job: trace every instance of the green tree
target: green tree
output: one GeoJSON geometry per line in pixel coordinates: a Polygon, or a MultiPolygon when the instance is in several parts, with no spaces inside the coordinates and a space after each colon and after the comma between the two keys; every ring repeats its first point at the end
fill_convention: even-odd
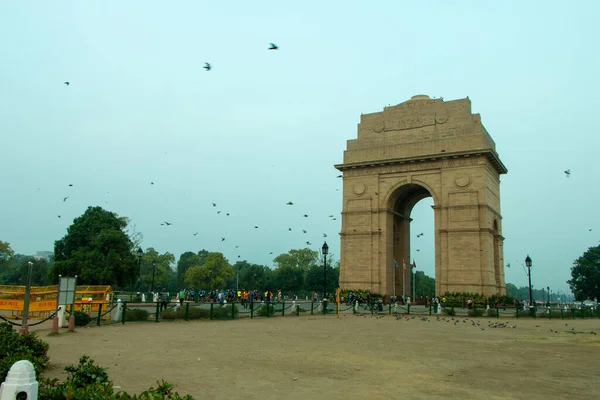
{"type": "Polygon", "coordinates": [[[142,258],[141,268],[142,276],[142,290],[146,291],[150,291],[152,288],[153,268],[154,270],[154,292],[158,291],[164,288],[175,289],[174,287],[170,287],[176,275],[173,266],[175,259],[174,255],[168,252],[161,254],[157,252],[154,248],[151,247],[146,249],[142,258]],[[153,262],[155,262],[155,269],[153,266],[153,262]]]}
{"type": "MultiPolygon", "coordinates": [[[[323,288],[324,272],[323,265],[314,265],[306,272],[305,277],[303,290],[312,292],[323,293],[323,288]]],[[[327,268],[327,293],[330,295],[335,292],[339,281],[339,264],[332,266],[328,263],[327,268]]]]}
{"type": "Polygon", "coordinates": [[[420,297],[427,296],[431,297],[435,296],[435,279],[428,276],[422,271],[416,271],[414,279],[415,279],[415,292],[416,296],[420,297]]]}
{"type": "Polygon", "coordinates": [[[40,259],[38,260],[33,257],[25,257],[15,264],[15,280],[14,284],[26,286],[29,270],[29,262],[33,263],[31,270],[31,286],[45,286],[49,285],[51,280],[50,271],[50,264],[44,259],[40,259]]]}
{"type": "Polygon", "coordinates": [[[189,287],[200,288],[211,290],[224,288],[227,281],[233,274],[233,270],[232,267],[222,253],[218,252],[210,252],[202,265],[195,265],[187,268],[184,280],[185,285],[189,287]]]}
{"type": "MultiPolygon", "coordinates": [[[[274,258],[276,266],[274,271],[275,279],[275,284],[277,288],[286,291],[299,291],[305,289],[305,278],[311,269],[321,265],[318,252],[305,247],[304,249],[292,249],[285,253],[281,254],[274,258]]],[[[321,283],[322,286],[322,278],[321,283]]]]}
{"type": "Polygon", "coordinates": [[[67,229],[67,234],[61,239],[55,242],[54,250],[55,260],[51,270],[53,281],[57,282],[59,274],[65,276],[73,276],[77,275],[79,284],[96,284],[124,286],[130,283],[136,282],[137,272],[137,258],[134,254],[134,244],[125,232],[127,225],[127,219],[100,207],[88,207],[84,214],[74,220],[72,225],[67,229]]]}
{"type": "Polygon", "coordinates": [[[240,270],[240,288],[243,288],[252,290],[256,289],[261,290],[271,289],[272,290],[276,290],[275,272],[266,266],[255,264],[248,264],[246,267],[240,270]]]}
{"type": "Polygon", "coordinates": [[[183,287],[186,285],[185,281],[186,273],[189,268],[193,266],[201,266],[204,264],[209,253],[207,250],[200,250],[197,254],[193,252],[189,251],[182,253],[177,264],[176,270],[177,274],[177,285],[178,289],[183,287]]]}
{"type": "Polygon", "coordinates": [[[9,263],[13,256],[14,256],[14,252],[11,247],[9,243],[0,240],[0,268],[9,263]]]}
{"type": "Polygon", "coordinates": [[[600,300],[600,245],[595,247],[590,247],[582,256],[575,260],[571,269],[571,279],[567,282],[577,301],[581,301],[591,299],[596,299],[600,300]]]}
{"type": "Polygon", "coordinates": [[[293,269],[299,269],[304,274],[308,271],[311,266],[321,265],[321,261],[318,252],[305,247],[304,249],[292,249],[285,253],[281,254],[274,258],[274,261],[276,265],[276,269],[283,267],[289,267],[293,269]]]}

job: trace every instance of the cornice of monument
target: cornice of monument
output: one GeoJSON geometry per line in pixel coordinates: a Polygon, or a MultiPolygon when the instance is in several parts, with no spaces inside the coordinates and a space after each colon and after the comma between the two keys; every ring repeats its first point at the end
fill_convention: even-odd
{"type": "Polygon", "coordinates": [[[449,160],[461,158],[469,158],[475,156],[485,156],[495,168],[499,174],[506,174],[508,171],[504,164],[503,164],[494,150],[490,149],[480,149],[482,150],[477,150],[450,152],[445,152],[434,155],[410,157],[396,158],[390,159],[337,164],[333,166],[342,172],[346,170],[386,166],[400,165],[425,162],[449,160]]]}

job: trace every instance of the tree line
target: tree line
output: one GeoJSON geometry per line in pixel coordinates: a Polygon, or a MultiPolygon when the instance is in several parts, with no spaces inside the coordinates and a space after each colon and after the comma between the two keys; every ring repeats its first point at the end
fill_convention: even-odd
{"type": "MultiPolygon", "coordinates": [[[[135,290],[150,291],[153,281],[155,291],[166,287],[170,292],[185,287],[209,290],[218,289],[238,289],[282,290],[286,292],[323,292],[323,265],[318,252],[307,248],[290,250],[274,258],[274,269],[267,266],[241,261],[231,264],[222,253],[205,250],[184,252],[176,263],[174,255],[168,252],[160,253],[153,247],[146,248],[140,260],[136,253],[141,240],[138,233],[129,233],[129,219],[98,207],[90,207],[74,220],[63,237],[54,243],[54,259],[48,261],[14,253],[8,242],[0,241],[0,280],[1,284],[25,285],[29,263],[33,263],[32,284],[44,286],[57,283],[59,275],[68,276],[77,276],[79,284],[96,285],[111,285],[117,290],[135,290]],[[141,278],[138,283],[138,268],[141,260],[141,278]]],[[[582,256],[575,260],[571,269],[571,279],[567,281],[576,300],[600,299],[600,245],[588,249],[582,256]]],[[[418,270],[415,274],[415,292],[417,296],[435,296],[435,280],[418,270]]],[[[328,262],[327,281],[327,292],[333,293],[338,283],[339,275],[339,261],[328,262]]],[[[528,287],[520,287],[507,283],[507,295],[520,299],[529,299],[528,287]]],[[[548,297],[541,289],[533,288],[533,298],[539,300],[548,297]]],[[[564,293],[560,295],[562,301],[569,300],[564,293]]]]}

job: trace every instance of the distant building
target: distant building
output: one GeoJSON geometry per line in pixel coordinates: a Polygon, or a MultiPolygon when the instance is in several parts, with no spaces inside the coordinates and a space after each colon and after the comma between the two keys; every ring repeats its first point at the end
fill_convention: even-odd
{"type": "Polygon", "coordinates": [[[55,254],[51,251],[37,251],[35,256],[33,257],[37,260],[39,260],[43,259],[47,261],[51,261],[53,259],[54,255],[55,254]]]}

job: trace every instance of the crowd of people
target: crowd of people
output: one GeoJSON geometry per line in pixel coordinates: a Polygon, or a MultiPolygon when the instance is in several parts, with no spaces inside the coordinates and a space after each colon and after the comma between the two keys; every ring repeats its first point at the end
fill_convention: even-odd
{"type": "MultiPolygon", "coordinates": [[[[275,293],[270,290],[265,291],[251,290],[213,290],[207,291],[207,290],[191,288],[192,289],[182,288],[175,296],[174,300],[182,305],[184,301],[198,303],[202,303],[206,302],[223,304],[235,302],[239,303],[246,309],[250,303],[257,302],[279,302],[283,301],[282,291],[280,289],[275,293]]],[[[158,294],[159,302],[166,308],[168,303],[172,301],[170,293],[165,288],[158,294]]]]}

